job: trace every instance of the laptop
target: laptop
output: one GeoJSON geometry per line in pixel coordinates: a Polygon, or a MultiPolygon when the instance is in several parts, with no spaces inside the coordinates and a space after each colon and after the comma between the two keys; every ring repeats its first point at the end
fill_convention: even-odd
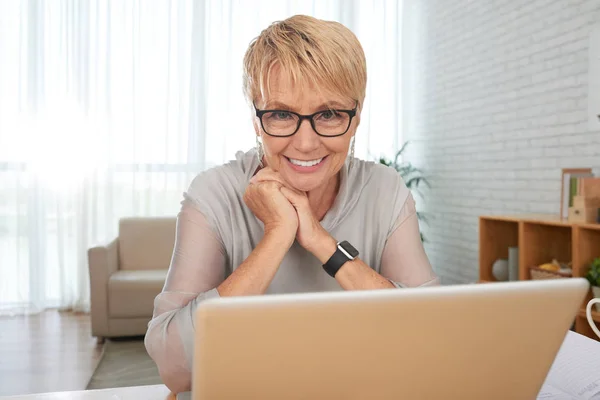
{"type": "Polygon", "coordinates": [[[271,295],[212,299],[201,303],[197,309],[192,391],[177,397],[196,400],[213,399],[345,399],[535,399],[558,351],[589,289],[589,283],[581,278],[460,285],[406,289],[271,295]]]}

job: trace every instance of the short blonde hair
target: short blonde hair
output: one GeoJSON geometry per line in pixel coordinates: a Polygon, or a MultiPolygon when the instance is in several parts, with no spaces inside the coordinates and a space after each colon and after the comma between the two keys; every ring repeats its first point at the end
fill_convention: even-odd
{"type": "Polygon", "coordinates": [[[269,80],[272,69],[277,64],[288,74],[293,83],[301,82],[315,84],[335,93],[352,98],[362,104],[365,97],[367,76],[366,69],[366,61],[362,46],[355,35],[348,28],[337,22],[320,20],[309,16],[297,15],[285,20],[273,23],[251,42],[244,57],[243,70],[243,86],[245,98],[250,104],[259,98],[266,98],[269,92],[269,80]]]}

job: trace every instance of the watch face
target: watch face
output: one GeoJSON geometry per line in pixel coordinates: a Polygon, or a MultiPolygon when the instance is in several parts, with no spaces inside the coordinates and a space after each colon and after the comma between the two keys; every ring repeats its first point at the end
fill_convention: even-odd
{"type": "Polygon", "coordinates": [[[354,259],[355,258],[359,255],[359,253],[350,243],[346,241],[343,241],[339,243],[339,246],[354,259]]]}

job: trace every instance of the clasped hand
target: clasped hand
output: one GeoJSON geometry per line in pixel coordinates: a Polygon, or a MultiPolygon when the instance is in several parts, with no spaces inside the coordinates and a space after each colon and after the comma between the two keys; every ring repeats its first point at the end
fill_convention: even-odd
{"type": "Polygon", "coordinates": [[[300,245],[310,251],[324,235],[328,235],[312,211],[306,194],[291,187],[286,183],[278,172],[268,167],[262,169],[251,179],[244,195],[244,202],[263,223],[265,228],[265,234],[272,233],[290,235],[293,242],[294,235],[300,245]]]}

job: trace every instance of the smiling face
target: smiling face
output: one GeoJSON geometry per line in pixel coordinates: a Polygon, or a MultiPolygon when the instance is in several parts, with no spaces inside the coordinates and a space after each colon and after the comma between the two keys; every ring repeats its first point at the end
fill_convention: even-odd
{"type": "MultiPolygon", "coordinates": [[[[317,189],[321,189],[328,185],[335,185],[338,173],[344,164],[347,156],[351,140],[355,133],[360,119],[359,110],[353,119],[347,132],[343,135],[335,137],[327,137],[319,136],[313,129],[309,120],[304,120],[296,133],[288,137],[275,137],[268,135],[264,132],[258,117],[254,117],[254,127],[257,135],[262,138],[265,156],[263,162],[274,170],[279,172],[284,180],[296,189],[307,192],[317,189]]],[[[317,91],[314,85],[308,84],[304,85],[294,84],[290,78],[278,68],[274,68],[271,75],[270,89],[267,98],[255,101],[257,108],[261,110],[270,109],[287,110],[306,115],[321,111],[326,111],[330,108],[350,110],[355,108],[356,103],[353,99],[321,89],[317,91]]],[[[275,116],[279,118],[285,118],[285,112],[275,116]]],[[[325,114],[322,118],[327,118],[331,114],[325,114]]]]}

